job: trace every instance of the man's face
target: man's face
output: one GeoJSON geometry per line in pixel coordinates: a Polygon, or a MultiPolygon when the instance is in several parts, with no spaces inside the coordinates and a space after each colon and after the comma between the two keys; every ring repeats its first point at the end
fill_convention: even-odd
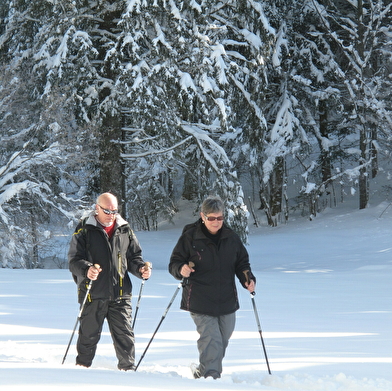
{"type": "Polygon", "coordinates": [[[118,207],[117,202],[114,198],[113,200],[104,198],[106,199],[100,200],[99,204],[96,205],[97,217],[97,218],[102,225],[107,226],[107,227],[112,225],[115,220],[115,217],[118,212],[118,207]]]}

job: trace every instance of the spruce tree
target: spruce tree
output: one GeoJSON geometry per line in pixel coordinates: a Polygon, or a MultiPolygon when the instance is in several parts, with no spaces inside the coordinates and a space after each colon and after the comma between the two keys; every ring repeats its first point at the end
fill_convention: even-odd
{"type": "Polygon", "coordinates": [[[243,240],[247,240],[247,213],[237,168],[260,164],[260,152],[263,148],[265,120],[261,106],[266,81],[264,63],[269,47],[265,42],[273,33],[264,16],[261,4],[253,1],[237,1],[198,3],[194,1],[150,3],[131,1],[120,24],[123,28],[122,51],[129,59],[125,66],[126,72],[121,79],[120,85],[124,87],[122,94],[125,99],[124,107],[128,107],[126,125],[128,132],[125,158],[133,160],[134,174],[129,188],[130,198],[139,201],[132,206],[141,209],[146,208],[146,201],[141,198],[153,191],[153,202],[166,204],[168,209],[175,200],[171,184],[176,183],[184,188],[177,195],[185,194],[201,202],[210,193],[219,194],[228,204],[228,223],[239,232],[243,240]],[[180,176],[184,178],[184,183],[177,182],[180,176]]]}

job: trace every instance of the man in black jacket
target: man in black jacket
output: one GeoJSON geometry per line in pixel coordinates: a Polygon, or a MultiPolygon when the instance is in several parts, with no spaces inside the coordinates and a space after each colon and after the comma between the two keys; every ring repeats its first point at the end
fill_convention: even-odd
{"type": "Polygon", "coordinates": [[[239,279],[240,283],[252,293],[255,288],[255,278],[251,272],[248,253],[237,234],[224,223],[224,205],[220,197],[208,197],[202,204],[200,218],[197,222],[186,226],[171,255],[169,266],[169,272],[178,280],[184,279],[181,304],[182,309],[190,312],[200,336],[197,342],[199,353],[199,364],[192,367],[192,371],[195,378],[204,377],[212,377],[217,380],[221,375],[223,358],[235,325],[235,312],[239,309],[239,305],[235,283],[235,275],[239,279]]]}
{"type": "Polygon", "coordinates": [[[106,317],[108,323],[118,361],[118,369],[123,370],[133,370],[135,357],[134,334],[131,325],[131,299],[132,285],[128,272],[141,279],[148,279],[151,275],[151,268],[143,261],[141,248],[137,239],[129,225],[118,213],[118,205],[117,198],[110,193],[103,193],[98,197],[94,211],[85,219],[79,223],[72,237],[68,254],[69,268],[78,286],[78,293],[79,303],[83,302],[89,281],[93,281],[80,321],[79,334],[77,345],[77,351],[76,364],[85,367],[91,366],[101,334],[103,323],[106,317]]]}

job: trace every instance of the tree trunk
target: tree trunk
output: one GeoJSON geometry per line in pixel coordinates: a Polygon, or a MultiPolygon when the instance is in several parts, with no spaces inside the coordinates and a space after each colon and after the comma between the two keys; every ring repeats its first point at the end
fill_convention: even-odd
{"type": "MultiPolygon", "coordinates": [[[[319,140],[320,154],[321,165],[322,183],[326,183],[330,180],[331,176],[331,159],[329,150],[325,150],[322,144],[322,140],[319,140]]],[[[326,102],[321,99],[319,107],[319,127],[321,136],[327,138],[328,136],[328,114],[326,102]]]]}
{"type": "Polygon", "coordinates": [[[359,181],[359,209],[363,209],[367,207],[368,201],[368,183],[367,166],[365,165],[366,161],[367,140],[365,128],[361,126],[360,135],[360,151],[361,155],[360,162],[363,165],[360,170],[359,181]]]}
{"type": "Polygon", "coordinates": [[[269,191],[260,190],[260,197],[261,203],[266,214],[268,221],[268,225],[275,227],[277,225],[283,209],[282,203],[283,203],[284,172],[284,157],[278,157],[275,164],[274,169],[270,176],[267,187],[269,191]],[[266,198],[266,194],[268,195],[268,199],[266,198]]]}
{"type": "MultiPolygon", "coordinates": [[[[119,206],[123,204],[125,196],[124,164],[121,158],[122,149],[120,142],[122,139],[122,131],[120,122],[118,117],[107,116],[103,121],[100,134],[101,139],[100,142],[100,192],[111,192],[118,198],[119,206]]],[[[126,217],[126,211],[122,210],[122,214],[126,217]]]]}
{"type": "MultiPolygon", "coordinates": [[[[359,182],[359,209],[363,209],[367,207],[368,201],[368,183],[367,166],[365,165],[367,161],[367,144],[368,142],[366,133],[366,126],[368,126],[366,122],[366,113],[364,107],[360,107],[356,109],[361,111],[360,116],[361,120],[361,124],[359,132],[360,163],[363,167],[360,169],[359,182]]],[[[364,42],[365,38],[364,34],[365,28],[363,24],[363,4],[362,0],[358,0],[357,8],[358,28],[358,37],[356,45],[357,50],[360,57],[362,60],[364,57],[364,42]]],[[[361,93],[362,91],[361,102],[365,96],[364,91],[364,87],[362,84],[361,93]]],[[[361,80],[363,79],[361,76],[361,80]]]]}
{"type": "Polygon", "coordinates": [[[282,198],[283,194],[284,174],[284,158],[282,157],[277,158],[273,173],[270,180],[271,183],[270,188],[271,189],[270,193],[270,197],[271,213],[274,220],[278,218],[282,211],[282,198]]]}
{"type": "Polygon", "coordinates": [[[377,142],[377,136],[378,134],[376,125],[372,125],[370,152],[372,161],[371,162],[371,170],[372,178],[376,177],[378,173],[378,151],[376,146],[377,142]]]}

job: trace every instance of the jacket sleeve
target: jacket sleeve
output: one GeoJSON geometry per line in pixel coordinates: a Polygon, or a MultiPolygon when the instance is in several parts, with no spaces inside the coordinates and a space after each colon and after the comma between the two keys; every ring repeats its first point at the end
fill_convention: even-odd
{"type": "Polygon", "coordinates": [[[188,263],[189,257],[189,247],[188,240],[184,234],[179,238],[179,239],[171,254],[170,260],[168,268],[169,272],[175,279],[180,280],[184,277],[179,273],[183,265],[188,263]]]}
{"type": "Polygon", "coordinates": [[[71,238],[69,250],[68,254],[69,268],[72,274],[75,281],[79,284],[86,278],[87,271],[89,267],[93,265],[88,259],[86,235],[83,231],[81,224],[79,224],[76,228],[71,238]]]}
{"type": "Polygon", "coordinates": [[[129,236],[129,243],[127,251],[127,268],[130,273],[139,278],[142,278],[141,274],[139,270],[145,265],[142,255],[142,249],[138,240],[138,239],[131,229],[129,236]]]}
{"type": "Polygon", "coordinates": [[[240,282],[243,287],[246,288],[245,283],[246,281],[247,283],[247,278],[256,282],[256,279],[251,270],[251,267],[249,261],[249,256],[247,251],[245,247],[239,238],[238,239],[239,245],[238,257],[236,265],[236,275],[240,282]]]}

